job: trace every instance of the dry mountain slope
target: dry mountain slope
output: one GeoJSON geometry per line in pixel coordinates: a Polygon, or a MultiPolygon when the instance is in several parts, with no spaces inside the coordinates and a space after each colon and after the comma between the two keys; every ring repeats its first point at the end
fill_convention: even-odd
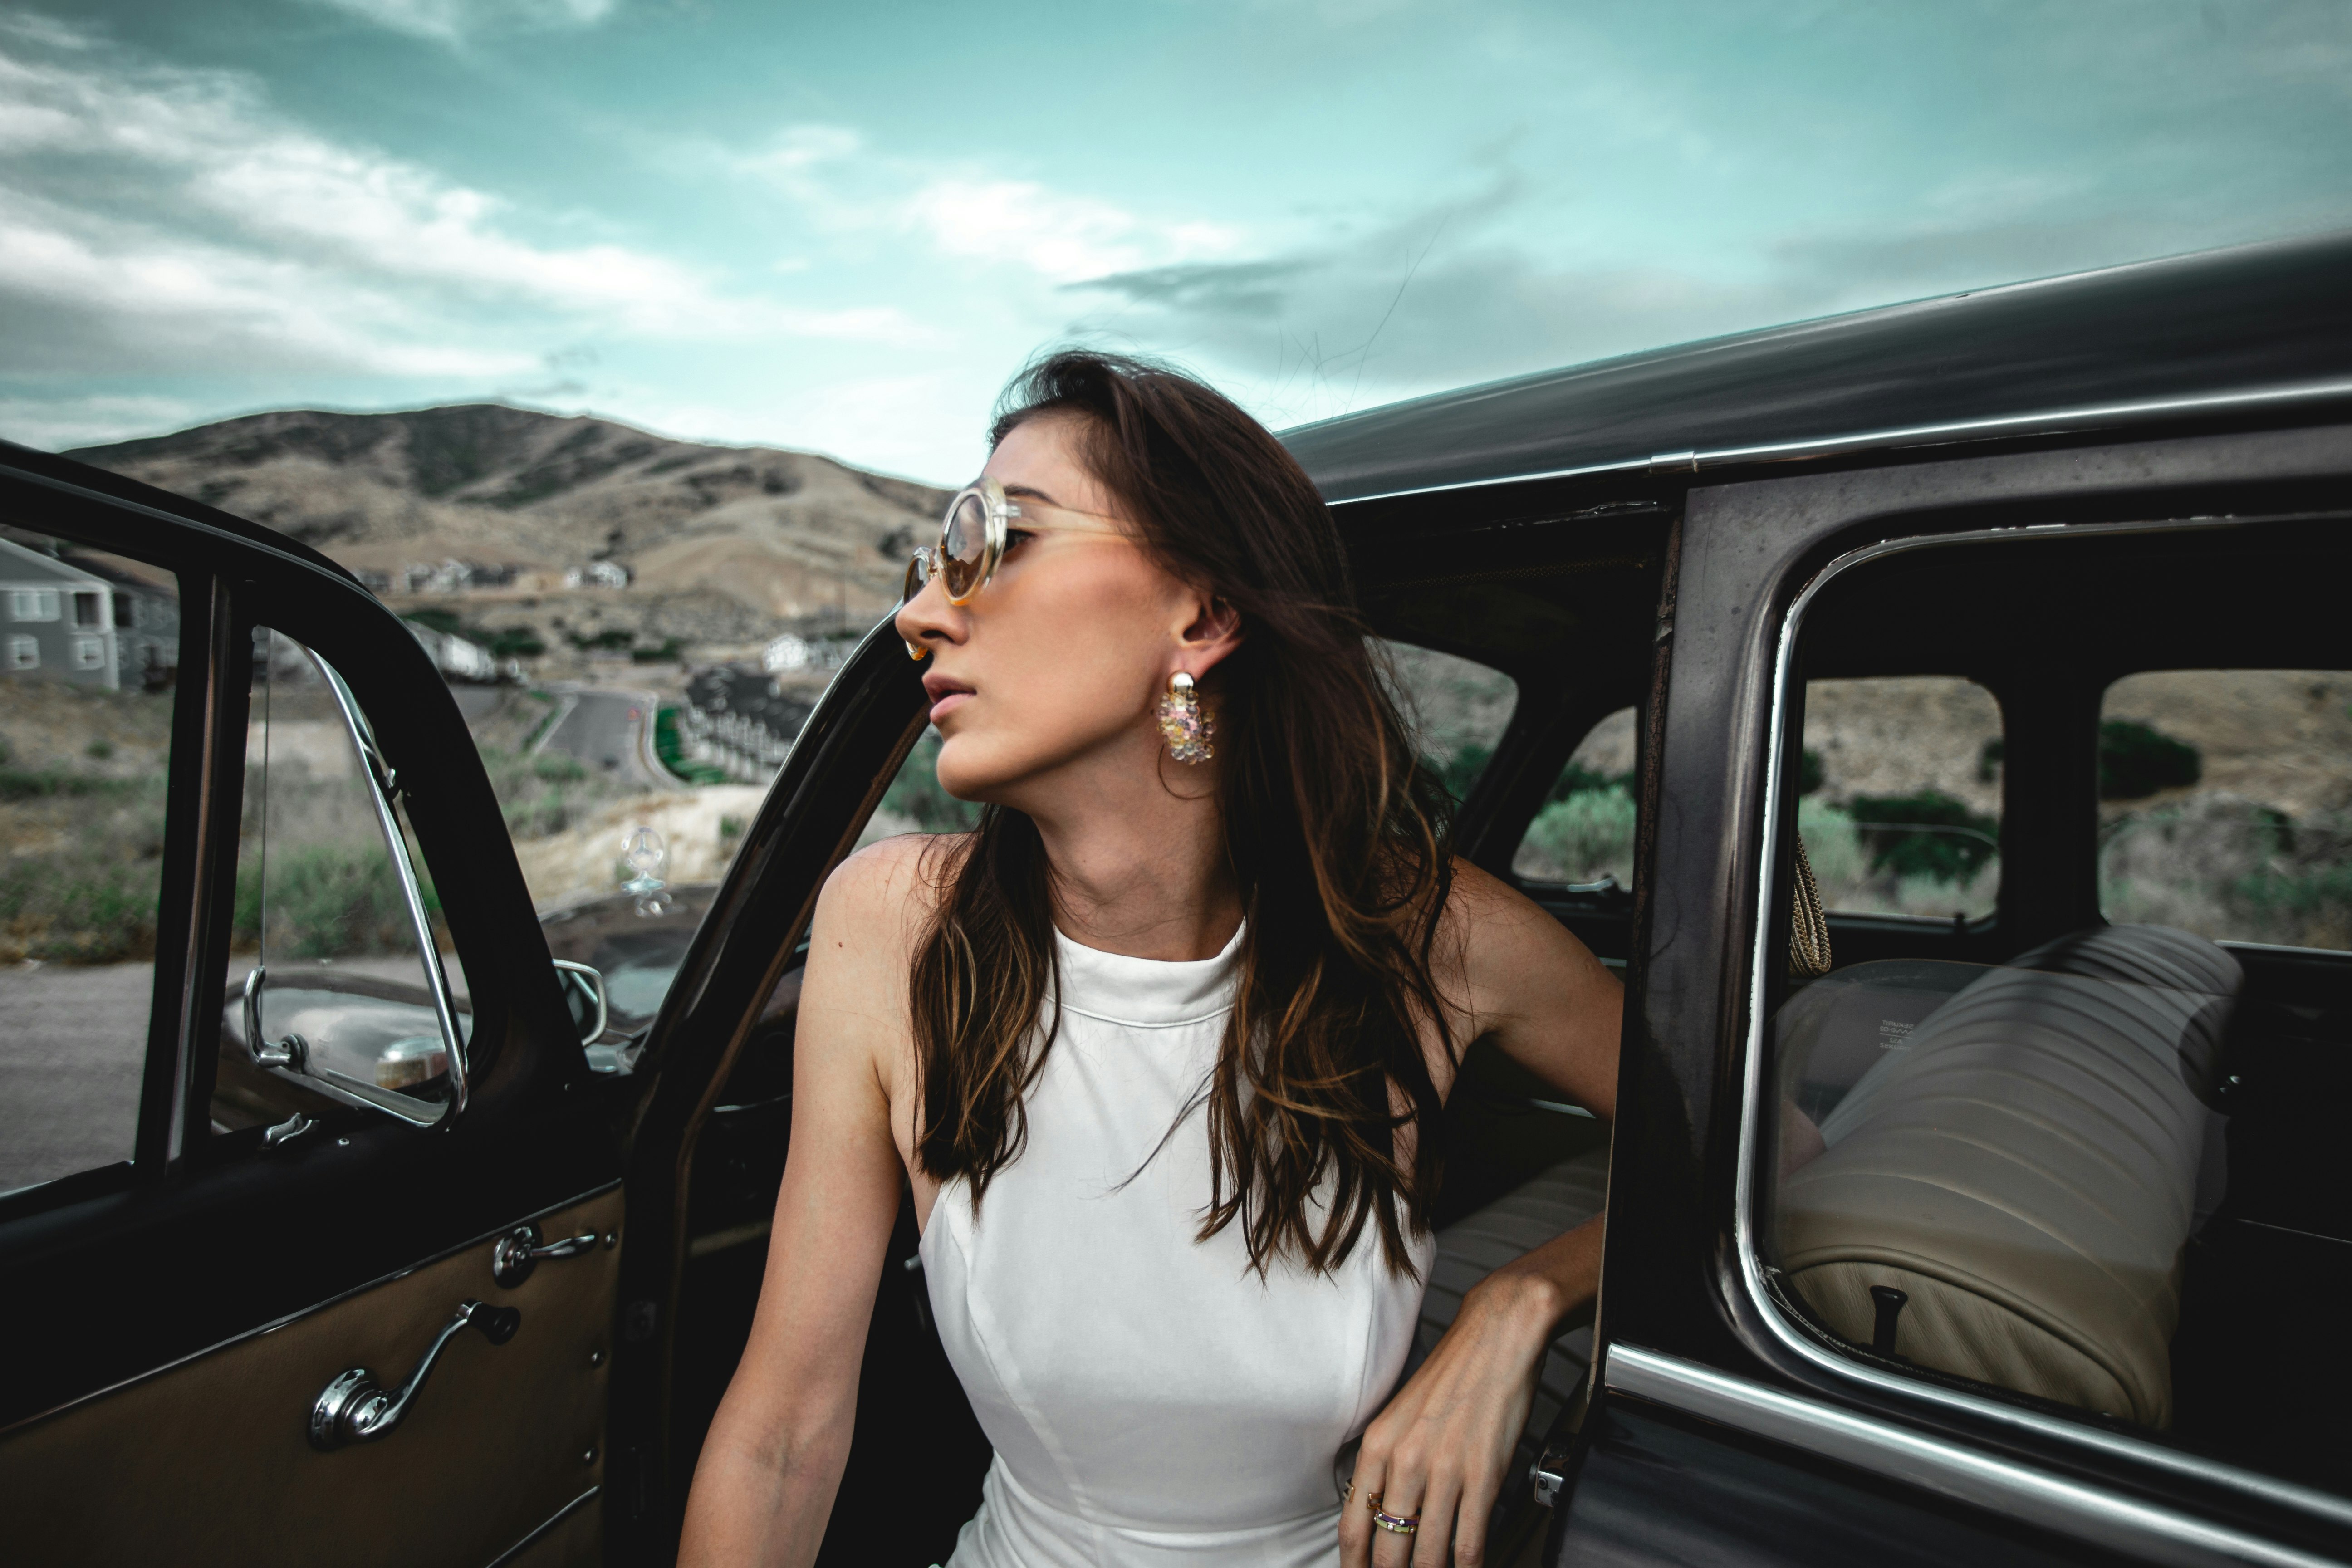
{"type": "Polygon", "coordinates": [[[899,542],[933,526],[947,492],[855,468],[822,457],[774,448],[721,447],[671,440],[599,418],[559,416],[491,404],[376,415],[287,411],[233,419],[166,436],[81,449],[67,455],[228,510],[304,540],[356,569],[447,559],[560,571],[606,557],[630,566],[641,590],[656,595],[720,595],[763,616],[790,617],[841,607],[865,617],[894,602],[905,552],[899,542]]]}

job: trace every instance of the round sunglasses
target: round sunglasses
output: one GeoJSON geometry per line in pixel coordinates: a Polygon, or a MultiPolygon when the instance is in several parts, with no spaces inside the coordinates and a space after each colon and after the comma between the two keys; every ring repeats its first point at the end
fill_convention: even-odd
{"type": "Polygon", "coordinates": [[[998,479],[984,477],[954,495],[946,510],[937,543],[916,547],[906,571],[901,604],[910,602],[935,578],[940,580],[950,605],[965,605],[992,580],[1005,552],[1010,532],[1056,532],[1123,536],[1118,520],[1035,500],[1013,502],[998,479]],[[1041,521],[1046,516],[1087,520],[1083,522],[1041,521]]]}

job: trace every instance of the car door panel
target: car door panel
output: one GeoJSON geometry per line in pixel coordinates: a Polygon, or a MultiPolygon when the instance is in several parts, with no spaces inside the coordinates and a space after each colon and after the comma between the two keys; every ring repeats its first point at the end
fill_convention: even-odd
{"type": "MultiPolygon", "coordinates": [[[[1642,819],[1656,835],[1640,849],[1601,1321],[1603,1384],[1564,1473],[1568,1489],[1544,1555],[1551,1563],[2012,1561],[2316,1562],[2310,1543],[2332,1538],[2312,1504],[2220,1465],[2170,1459],[2154,1445],[1916,1385],[1822,1370],[1742,1279],[1751,1227],[1743,1096],[1763,876],[1759,849],[1780,617],[1806,582],[1838,553],[1885,538],[1967,528],[2303,512],[2339,503],[2352,431],[2323,427],[2205,435],[1929,461],[1692,489],[1659,632],[1660,696],[1640,786],[1642,819]],[[1834,1424],[1853,1415],[1879,1432],[1866,1461],[1829,1443],[1777,1441],[1680,1402],[1630,1391],[1612,1348],[1630,1343],[1834,1424]],[[1956,1506],[1960,1473],[2007,1475],[2011,1492],[1956,1506]],[[1926,1434],[1944,1455],[1935,1465],[1899,1462],[1906,1434],[1926,1434]]],[[[2096,816],[2063,805],[2088,799],[2089,741],[2066,753],[2084,780],[2010,779],[2009,795],[2048,794],[2050,820],[2004,824],[2004,854],[2083,868],[2074,904],[2043,910],[2044,920],[2079,925],[2099,918],[2089,871],[2096,816]]],[[[2002,936],[2011,952],[2053,933],[2016,922],[2002,936]]]]}
{"type": "Polygon", "coordinates": [[[488,1563],[600,1487],[616,1246],[623,1203],[618,1185],[536,1218],[547,1238],[593,1233],[601,1239],[579,1256],[544,1261],[516,1287],[500,1287],[491,1270],[498,1235],[13,1431],[0,1440],[0,1471],[9,1485],[12,1549],[40,1563],[488,1563]],[[310,1405],[347,1366],[365,1366],[387,1387],[404,1380],[458,1304],[470,1299],[519,1310],[521,1322],[505,1345],[460,1332],[440,1355],[401,1425],[383,1438],[322,1454],[308,1439],[310,1405]]]}
{"type": "Polygon", "coordinates": [[[536,1215],[551,1237],[567,1222],[618,1236],[630,1084],[590,1075],[478,754],[434,666],[400,621],[331,562],[234,518],[34,453],[0,451],[0,496],[16,526],[66,535],[182,570],[184,622],[146,1087],[134,1163],[0,1197],[0,1334],[21,1348],[0,1384],[0,1492],[11,1500],[12,1561],[312,1561],[490,1563],[522,1550],[542,1561],[595,1561],[603,1533],[592,1495],[602,1479],[620,1248],[544,1263],[513,1292],[496,1287],[487,1262],[497,1237],[536,1215]],[[373,723],[471,989],[472,1100],[449,1125],[425,1131],[369,1109],[325,1105],[316,1125],[273,1147],[257,1125],[221,1133],[210,1119],[229,952],[255,625],[276,626],[332,661],[373,723]],[[463,1300],[521,1306],[514,1340],[498,1347],[468,1331],[451,1342],[404,1426],[380,1441],[321,1454],[307,1446],[306,1415],[326,1382],[349,1366],[403,1380],[463,1300]]]}

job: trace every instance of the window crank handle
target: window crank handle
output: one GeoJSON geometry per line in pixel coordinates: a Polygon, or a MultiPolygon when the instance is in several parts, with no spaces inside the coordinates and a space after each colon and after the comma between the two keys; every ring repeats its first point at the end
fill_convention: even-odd
{"type": "Polygon", "coordinates": [[[463,1330],[473,1327],[494,1345],[502,1345],[514,1337],[521,1318],[518,1309],[490,1307],[478,1300],[467,1300],[442,1329],[405,1382],[396,1391],[382,1388],[365,1367],[351,1367],[331,1382],[315,1401],[308,1421],[310,1444],[320,1452],[331,1452],[352,1444],[377,1441],[390,1435],[404,1419],[446,1345],[463,1330]]]}
{"type": "Polygon", "coordinates": [[[493,1256],[493,1278],[499,1286],[512,1289],[527,1280],[541,1260],[570,1258],[588,1252],[599,1239],[593,1231],[542,1245],[538,1225],[526,1222],[498,1241],[493,1256]]]}

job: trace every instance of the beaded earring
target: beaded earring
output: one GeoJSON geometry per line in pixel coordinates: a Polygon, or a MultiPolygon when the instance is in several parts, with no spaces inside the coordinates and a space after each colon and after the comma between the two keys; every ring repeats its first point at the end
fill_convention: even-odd
{"type": "Polygon", "coordinates": [[[1158,723],[1171,756],[1179,763],[1194,765],[1213,758],[1213,721],[1199,701],[1191,675],[1180,670],[1171,676],[1168,690],[1160,700],[1157,711],[1158,723]]]}

